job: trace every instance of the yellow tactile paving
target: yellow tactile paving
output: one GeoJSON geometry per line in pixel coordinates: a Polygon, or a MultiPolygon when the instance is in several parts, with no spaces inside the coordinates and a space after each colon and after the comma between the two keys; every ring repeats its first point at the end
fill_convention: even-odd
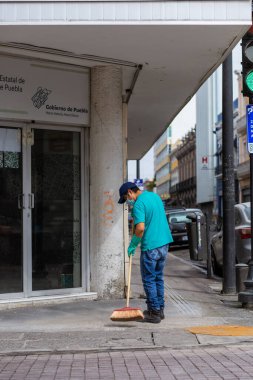
{"type": "Polygon", "coordinates": [[[228,325],[215,325],[211,326],[200,326],[187,328],[186,331],[188,331],[194,334],[210,335],[219,336],[253,336],[253,326],[248,326],[228,325]]]}

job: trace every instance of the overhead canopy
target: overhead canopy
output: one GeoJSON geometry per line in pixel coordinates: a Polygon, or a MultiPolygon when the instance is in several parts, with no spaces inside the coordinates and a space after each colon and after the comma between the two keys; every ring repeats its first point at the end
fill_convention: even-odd
{"type": "MultiPolygon", "coordinates": [[[[56,26],[56,20],[49,20],[46,25],[40,20],[28,20],[31,14],[14,13],[18,17],[13,21],[13,16],[9,16],[10,20],[4,25],[0,25],[0,43],[28,44],[39,49],[43,47],[73,53],[77,56],[83,55],[86,66],[111,63],[122,65],[124,73],[123,96],[131,86],[138,64],[142,66],[132,91],[128,105],[128,159],[139,159],[145,154],[178,113],[215,69],[221,63],[247,30],[251,21],[250,1],[222,1],[217,3],[225,3],[227,8],[232,3],[243,4],[240,9],[249,10],[247,17],[243,16],[241,20],[231,17],[234,20],[201,20],[188,22],[184,20],[170,21],[138,21],[133,22],[101,21],[78,22],[76,26],[69,20],[56,26]],[[95,55],[98,60],[89,58],[86,62],[87,55],[95,55]],[[23,17],[22,25],[18,16],[23,17]]],[[[215,3],[216,2],[195,1],[195,10],[200,3],[203,11],[204,3],[215,3]]],[[[118,7],[124,6],[124,3],[119,3],[118,7]]]]}

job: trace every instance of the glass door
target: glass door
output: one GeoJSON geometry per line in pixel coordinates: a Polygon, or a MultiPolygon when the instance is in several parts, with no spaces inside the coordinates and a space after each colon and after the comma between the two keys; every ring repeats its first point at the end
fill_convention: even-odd
{"type": "Polygon", "coordinates": [[[23,292],[23,235],[22,231],[23,227],[23,209],[25,201],[22,182],[23,181],[22,168],[23,161],[22,156],[21,129],[0,127],[0,294],[11,293],[18,293],[23,292]]]}
{"type": "Polygon", "coordinates": [[[58,130],[40,128],[32,129],[27,124],[19,128],[0,126],[0,298],[17,297],[68,292],[68,288],[82,288],[81,267],[81,153],[80,149],[81,139],[81,134],[79,130],[58,130]]]}
{"type": "Polygon", "coordinates": [[[81,175],[80,132],[57,130],[33,129],[33,141],[31,145],[31,192],[29,196],[29,202],[32,212],[32,242],[31,246],[32,292],[37,291],[45,292],[51,290],[81,287],[81,175]]]}

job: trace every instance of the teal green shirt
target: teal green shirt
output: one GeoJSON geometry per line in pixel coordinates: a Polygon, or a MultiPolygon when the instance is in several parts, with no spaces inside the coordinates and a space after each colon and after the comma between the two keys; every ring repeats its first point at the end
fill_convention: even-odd
{"type": "Polygon", "coordinates": [[[139,195],[135,203],[133,208],[133,212],[134,224],[143,223],[145,224],[145,228],[143,236],[141,242],[141,250],[145,251],[161,247],[162,246],[168,244],[173,241],[173,240],[167,220],[165,213],[164,207],[161,199],[158,195],[152,192],[145,191],[139,195]]]}

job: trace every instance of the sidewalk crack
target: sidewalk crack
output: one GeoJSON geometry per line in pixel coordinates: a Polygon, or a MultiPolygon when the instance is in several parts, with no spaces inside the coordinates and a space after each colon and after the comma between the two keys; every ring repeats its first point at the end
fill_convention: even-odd
{"type": "Polygon", "coordinates": [[[195,334],[195,337],[199,345],[200,344],[201,344],[200,340],[198,338],[197,334],[195,334]]]}
{"type": "Polygon", "coordinates": [[[155,333],[151,332],[151,339],[154,346],[156,346],[154,334],[155,333]]]}

